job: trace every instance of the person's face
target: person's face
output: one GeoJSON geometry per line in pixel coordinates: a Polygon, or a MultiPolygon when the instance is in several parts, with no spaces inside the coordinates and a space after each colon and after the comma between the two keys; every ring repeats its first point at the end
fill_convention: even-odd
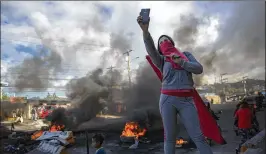
{"type": "Polygon", "coordinates": [[[93,138],[92,137],[92,142],[91,146],[95,148],[96,148],[100,147],[100,143],[98,142],[93,138]]]}
{"type": "Polygon", "coordinates": [[[164,36],[159,39],[159,44],[160,44],[166,40],[170,41],[168,37],[164,36]]]}

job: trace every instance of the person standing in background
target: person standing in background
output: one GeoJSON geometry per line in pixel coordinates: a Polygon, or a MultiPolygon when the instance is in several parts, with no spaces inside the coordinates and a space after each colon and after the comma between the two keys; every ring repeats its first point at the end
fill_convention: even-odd
{"type": "Polygon", "coordinates": [[[16,114],[17,116],[16,110],[12,110],[12,118],[16,118],[16,114]]]}
{"type": "Polygon", "coordinates": [[[260,92],[258,92],[258,94],[255,99],[258,112],[262,107],[262,105],[264,98],[263,94],[260,92]]]}
{"type": "Polygon", "coordinates": [[[252,121],[253,115],[251,109],[249,107],[248,103],[245,101],[241,103],[240,108],[236,111],[235,115],[235,119],[237,122],[237,126],[239,130],[238,129],[240,137],[241,135],[241,140],[239,145],[236,151],[238,153],[240,149],[242,144],[246,142],[250,137],[249,134],[249,130],[251,129],[252,125],[252,121]]]}
{"type": "Polygon", "coordinates": [[[35,120],[36,116],[36,110],[34,106],[31,111],[31,119],[34,120],[35,120]]]}
{"type": "Polygon", "coordinates": [[[92,138],[92,147],[96,148],[96,150],[95,154],[106,154],[106,153],[102,145],[104,140],[104,138],[102,134],[95,134],[92,138]]]}

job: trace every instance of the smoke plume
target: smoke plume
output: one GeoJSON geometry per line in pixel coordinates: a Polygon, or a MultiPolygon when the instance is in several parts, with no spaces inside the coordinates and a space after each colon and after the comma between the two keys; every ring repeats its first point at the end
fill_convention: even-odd
{"type": "Polygon", "coordinates": [[[106,50],[102,56],[102,66],[106,66],[106,63],[109,62],[109,59],[114,58],[115,58],[114,66],[121,68],[122,65],[120,64],[125,63],[125,58],[126,54],[125,53],[129,51],[131,48],[131,44],[129,40],[129,39],[126,34],[122,32],[118,33],[113,33],[113,31],[110,35],[110,47],[112,47],[108,50],[106,50]]]}
{"type": "Polygon", "coordinates": [[[179,22],[182,23],[181,26],[174,30],[173,37],[174,41],[176,41],[178,45],[179,48],[186,49],[190,49],[194,47],[195,47],[196,39],[197,39],[196,37],[198,33],[199,30],[198,29],[200,25],[201,22],[200,21],[201,19],[195,17],[195,16],[191,14],[189,15],[182,15],[179,22]]]}
{"type": "MultiPolygon", "coordinates": [[[[252,71],[251,68],[264,68],[265,62],[264,63],[265,52],[264,54],[265,46],[265,35],[264,37],[265,29],[265,6],[263,2],[239,2],[235,3],[232,3],[233,7],[231,16],[225,20],[222,21],[218,30],[218,38],[212,43],[208,43],[202,46],[197,46],[195,39],[198,36],[199,28],[207,23],[209,16],[198,17],[191,15],[183,15],[180,19],[180,26],[175,29],[173,34],[173,38],[177,46],[181,48],[184,51],[189,51],[193,53],[196,58],[200,61],[204,68],[204,74],[219,74],[226,73],[230,74],[239,73],[246,73],[252,71]]],[[[194,77],[195,79],[195,83],[199,85],[201,84],[203,75],[199,76],[198,75],[194,77]]],[[[262,74],[260,72],[256,77],[263,78],[258,76],[262,74]]]]}
{"type": "MultiPolygon", "coordinates": [[[[214,49],[218,51],[216,60],[214,64],[218,69],[219,73],[229,73],[248,72],[252,71],[252,66],[256,68],[262,67],[262,70],[264,73],[265,59],[265,6],[263,2],[241,2],[239,3],[235,3],[233,11],[232,16],[227,19],[222,25],[219,32],[219,36],[217,40],[214,45],[214,49]]],[[[262,76],[258,78],[265,79],[262,76]]]]}
{"type": "MultiPolygon", "coordinates": [[[[231,16],[226,19],[221,21],[218,33],[218,37],[215,41],[202,46],[197,46],[197,40],[199,33],[199,28],[209,23],[208,16],[183,15],[173,32],[173,37],[177,47],[184,51],[190,51],[200,61],[204,68],[204,74],[236,73],[243,72],[250,72],[253,67],[264,67],[265,47],[265,6],[263,2],[238,2],[232,4],[234,8],[232,9],[231,16]]],[[[107,70],[111,57],[115,57],[114,66],[119,69],[125,61],[125,52],[130,50],[131,45],[127,36],[123,31],[110,33],[110,49],[104,51],[101,59],[99,62],[100,66],[87,74],[85,77],[71,80],[66,87],[68,91],[68,97],[73,101],[73,108],[71,111],[74,115],[76,123],[81,123],[95,117],[97,113],[103,109],[105,102],[112,103],[109,98],[112,85],[123,83],[121,73],[117,70],[107,70]]],[[[81,48],[85,47],[81,42],[92,42],[94,45],[97,41],[83,37],[72,45],[59,50],[54,43],[54,36],[47,30],[52,27],[45,27],[38,25],[35,26],[37,34],[42,41],[42,45],[50,50],[48,55],[45,51],[41,51],[42,55],[40,58],[33,58],[27,59],[19,66],[13,69],[12,74],[15,79],[15,84],[18,89],[22,89],[27,87],[40,88],[46,88],[51,84],[49,78],[55,77],[58,72],[62,71],[62,63],[66,61],[75,64],[79,61],[76,56],[76,52],[81,48]],[[21,75],[14,75],[16,73],[21,75]]],[[[159,108],[153,105],[158,103],[161,84],[158,78],[149,65],[146,63],[137,70],[136,81],[130,88],[125,89],[124,102],[128,104],[131,109],[146,109],[154,107],[159,108]]],[[[80,28],[85,32],[84,36],[88,35],[88,30],[93,29],[99,32],[104,32],[104,27],[99,18],[95,16],[94,20],[86,19],[80,22],[80,28]]],[[[202,75],[195,75],[194,80],[196,85],[202,85],[202,75]]],[[[60,38],[62,43],[70,44],[65,38],[60,38]]],[[[95,49],[95,47],[89,47],[88,50],[95,49]]]]}
{"type": "MultiPolygon", "coordinates": [[[[43,90],[52,86],[53,85],[52,81],[56,81],[59,74],[63,72],[67,73],[71,71],[72,67],[63,67],[64,64],[75,66],[79,66],[78,61],[76,56],[79,51],[83,49],[91,50],[95,50],[95,46],[89,46],[85,42],[89,42],[97,45],[100,41],[88,37],[91,29],[97,33],[101,33],[105,30],[103,25],[99,16],[97,15],[93,18],[86,18],[79,22],[76,28],[82,30],[84,34],[79,39],[74,42],[68,38],[66,38],[59,36],[55,36],[53,30],[55,30],[52,24],[46,16],[39,12],[36,12],[32,14],[31,20],[37,37],[41,42],[41,49],[37,51],[38,57],[27,58],[23,60],[22,64],[21,64],[10,69],[11,70],[8,75],[10,80],[9,82],[18,90],[21,91],[26,88],[38,90],[42,89],[43,90]]],[[[62,33],[70,33],[67,31],[62,31],[62,33]]]]}
{"type": "MultiPolygon", "coordinates": [[[[78,125],[93,118],[106,106],[107,106],[106,101],[108,102],[109,111],[113,111],[115,107],[111,96],[113,90],[113,86],[117,85],[121,85],[122,81],[122,77],[121,73],[118,69],[108,68],[110,70],[107,70],[108,59],[116,57],[116,68],[119,68],[121,63],[124,63],[124,55],[123,53],[130,49],[130,44],[127,40],[126,35],[119,35],[112,33],[110,35],[110,44],[111,48],[103,53],[101,62],[99,60],[100,67],[96,69],[91,72],[86,76],[78,79],[72,80],[68,83],[66,87],[68,90],[68,97],[72,100],[74,108],[70,111],[75,118],[75,125],[78,125]]],[[[53,112],[57,112],[56,110],[53,112]]]]}

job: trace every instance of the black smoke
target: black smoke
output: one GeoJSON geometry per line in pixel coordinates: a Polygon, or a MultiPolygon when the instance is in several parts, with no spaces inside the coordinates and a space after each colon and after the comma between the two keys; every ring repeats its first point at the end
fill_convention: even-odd
{"type": "MultiPolygon", "coordinates": [[[[226,73],[230,74],[239,73],[247,73],[253,71],[254,68],[261,68],[261,71],[251,77],[254,77],[264,79],[264,74],[263,76],[265,61],[265,11],[265,6],[263,2],[227,2],[232,6],[230,14],[230,17],[220,20],[220,26],[218,30],[218,37],[215,42],[201,46],[197,46],[195,39],[199,33],[199,28],[207,24],[210,18],[209,14],[205,14],[200,17],[193,15],[184,15],[180,18],[179,25],[174,31],[173,37],[178,47],[180,47],[183,51],[187,50],[193,53],[196,58],[200,61],[204,68],[204,74],[221,74],[226,73]]],[[[196,84],[201,85],[203,75],[199,76],[194,76],[196,84]]],[[[211,1],[209,4],[210,8],[212,3],[211,1]]]]}
{"type": "Polygon", "coordinates": [[[68,93],[68,98],[72,100],[73,109],[70,110],[71,114],[75,117],[75,126],[76,126],[93,118],[101,111],[102,111],[104,107],[109,107],[109,111],[114,111],[115,107],[112,97],[114,91],[115,91],[114,87],[123,83],[121,71],[121,63],[125,63],[125,57],[124,53],[130,49],[130,44],[126,36],[122,34],[118,35],[118,34],[111,33],[110,36],[110,49],[105,51],[102,56],[102,59],[98,62],[102,65],[90,72],[88,72],[86,76],[76,79],[71,80],[66,86],[68,93]],[[109,58],[116,58],[115,64],[116,62],[115,68],[107,66],[109,58]]]}

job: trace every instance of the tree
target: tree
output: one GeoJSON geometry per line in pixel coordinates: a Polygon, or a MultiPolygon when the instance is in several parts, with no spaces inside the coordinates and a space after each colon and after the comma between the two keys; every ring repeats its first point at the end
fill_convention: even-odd
{"type": "Polygon", "coordinates": [[[9,100],[10,98],[6,93],[2,92],[2,96],[1,100],[9,100]]]}

